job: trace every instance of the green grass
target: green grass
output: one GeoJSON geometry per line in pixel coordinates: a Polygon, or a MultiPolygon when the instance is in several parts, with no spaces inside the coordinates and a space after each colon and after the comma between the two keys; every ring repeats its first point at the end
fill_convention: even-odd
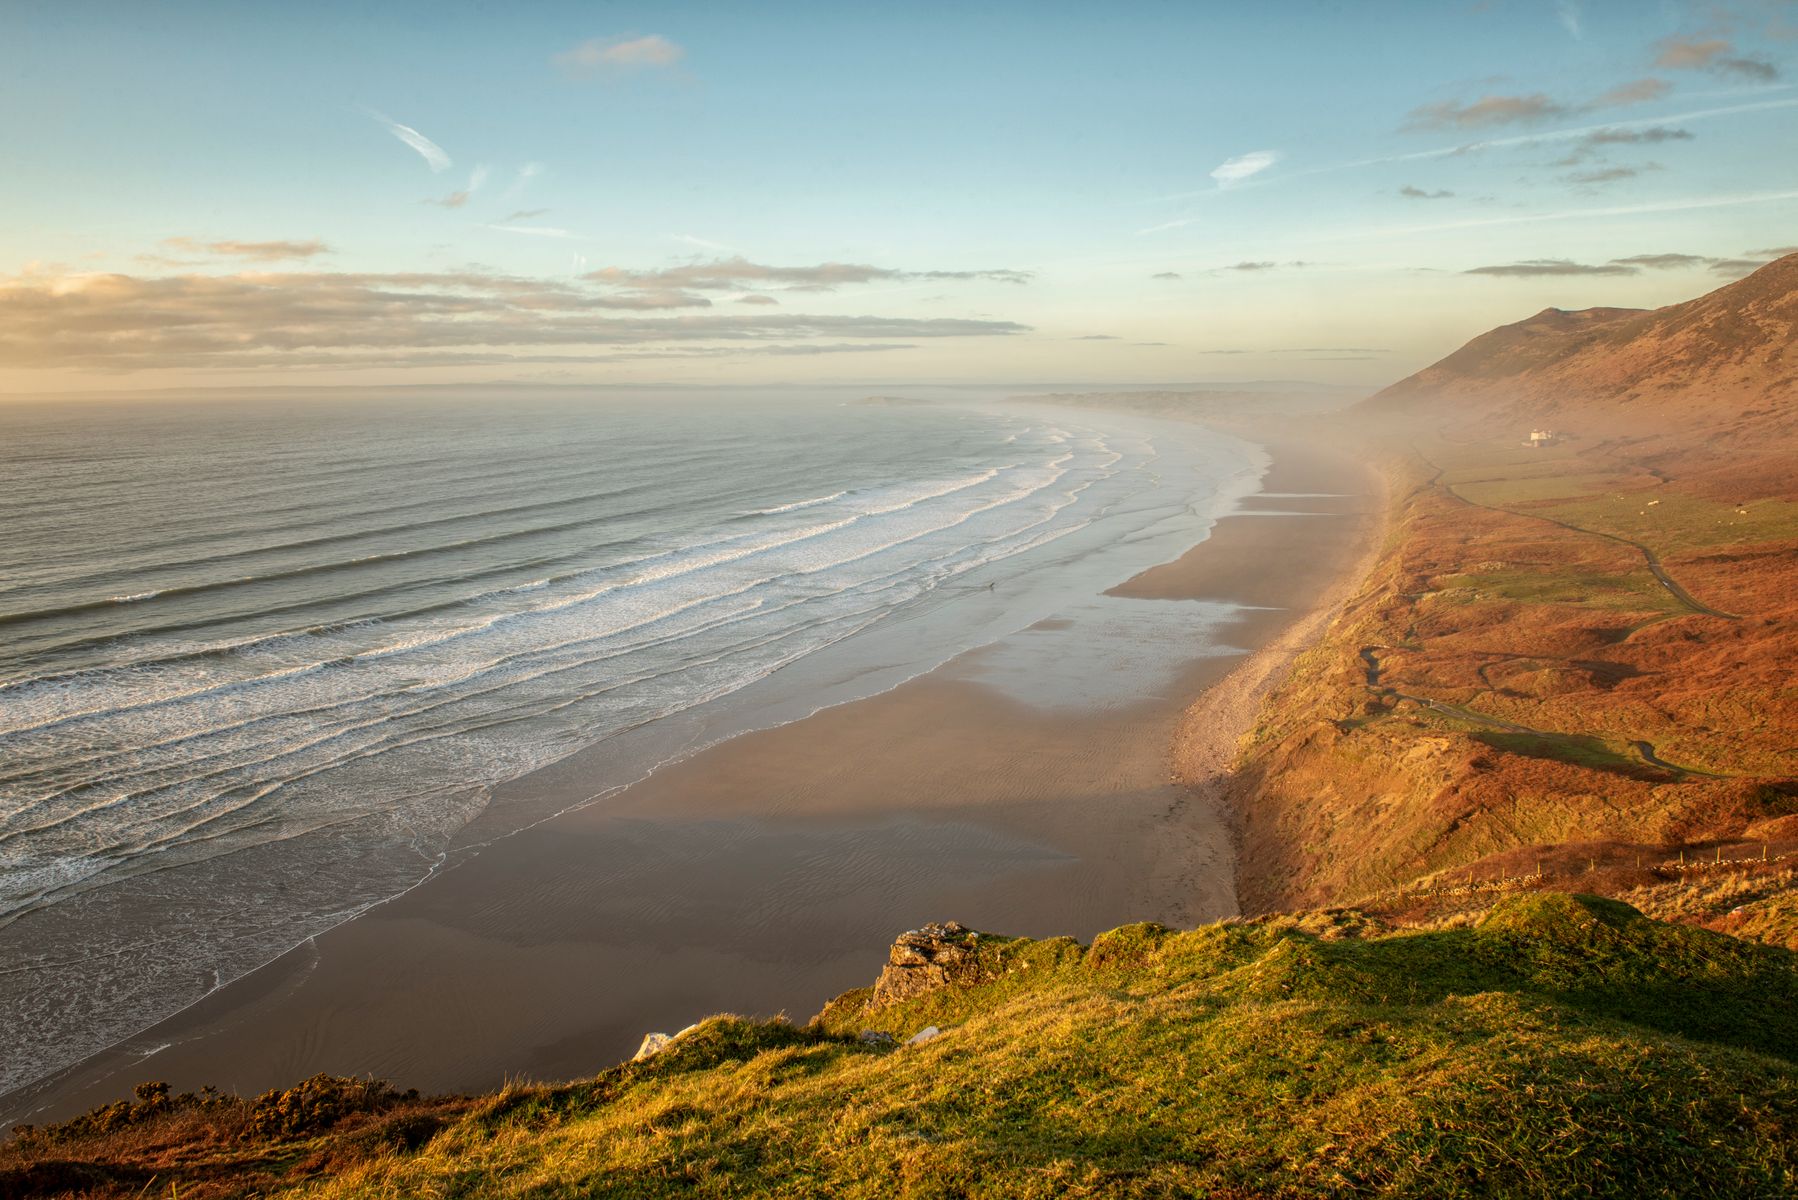
{"type": "Polygon", "coordinates": [[[1769,1195],[1798,1184],[1798,979],[1790,953],[1649,921],[1613,902],[1553,896],[1510,902],[1475,930],[1325,941],[1291,920],[1215,926],[1183,934],[1137,925],[1103,936],[1087,951],[1066,940],[993,942],[985,951],[987,984],[938,992],[872,1015],[855,993],[830,1006],[812,1031],[716,1020],[665,1058],[586,1087],[524,1100],[414,1157],[381,1163],[319,1189],[324,1196],[428,1194],[450,1180],[479,1178],[498,1195],[810,1194],[952,1196],[1388,1194],[1433,1195],[1691,1194],[1695,1178],[1716,1194],[1769,1195]],[[950,1032],[921,1049],[874,1050],[848,1040],[865,1027],[904,1037],[931,1023],[950,1032]]]}
{"type": "Polygon", "coordinates": [[[1475,928],[1378,935],[1352,911],[1226,923],[1178,933],[1145,924],[1112,931],[1093,942],[982,939],[982,982],[866,1013],[866,990],[840,997],[809,1027],[715,1017],[657,1056],[569,1086],[514,1089],[463,1109],[421,1146],[388,1146],[352,1162],[315,1140],[290,1159],[325,1164],[297,1193],[317,1197],[969,1196],[1020,1197],[1111,1196],[1778,1196],[1798,1191],[1798,955],[1698,929],[1657,923],[1612,900],[1539,894],[1502,903],[1475,928]],[[924,1047],[879,1047],[855,1039],[867,1027],[903,1038],[931,1023],[947,1032],[924,1047]]]}
{"type": "Polygon", "coordinates": [[[1510,508],[1524,504],[1584,497],[1617,484],[1616,472],[1549,473],[1537,474],[1520,472],[1491,478],[1482,473],[1468,472],[1472,477],[1448,484],[1457,495],[1474,504],[1499,508],[1510,508]]]}
{"type": "Polygon", "coordinates": [[[1666,489],[1607,494],[1564,503],[1529,508],[1524,511],[1585,529],[1619,536],[1648,546],[1663,557],[1730,545],[1746,545],[1789,540],[1798,536],[1798,504],[1772,499],[1754,500],[1739,507],[1666,489]]]}
{"type": "Polygon", "coordinates": [[[1445,597],[1472,600],[1489,598],[1527,604],[1568,604],[1630,612],[1681,613],[1687,611],[1646,568],[1636,571],[1618,573],[1553,569],[1543,570],[1511,569],[1440,576],[1437,581],[1445,597]]]}
{"type": "Polygon", "coordinates": [[[1591,768],[1634,776],[1665,777],[1665,771],[1648,766],[1635,752],[1593,736],[1579,735],[1551,735],[1519,732],[1484,730],[1472,734],[1474,739],[1501,751],[1537,758],[1566,762],[1591,768]]]}

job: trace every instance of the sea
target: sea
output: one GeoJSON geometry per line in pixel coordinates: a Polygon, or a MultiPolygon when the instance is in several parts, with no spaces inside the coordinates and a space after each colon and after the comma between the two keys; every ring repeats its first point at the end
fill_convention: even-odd
{"type": "Polygon", "coordinates": [[[594,803],[661,764],[738,733],[891,687],[1188,549],[1257,482],[1267,462],[1257,446],[1203,427],[1114,413],[963,398],[925,403],[772,392],[597,394],[545,389],[507,393],[0,404],[0,1094],[23,1088],[134,1035],[325,930],[415,886],[469,848],[554,814],[525,800],[496,806],[495,793],[530,797],[529,776],[578,752],[599,766],[573,803],[594,803]]]}

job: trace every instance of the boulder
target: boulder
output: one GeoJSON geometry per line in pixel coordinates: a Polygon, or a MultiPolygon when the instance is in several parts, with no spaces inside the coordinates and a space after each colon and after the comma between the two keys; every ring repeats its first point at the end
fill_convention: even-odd
{"type": "Polygon", "coordinates": [[[639,1061],[650,1057],[662,1051],[686,1034],[699,1027],[698,1023],[691,1024],[672,1035],[656,1032],[646,1034],[638,1050],[631,1061],[639,1061]]]}
{"type": "Polygon", "coordinates": [[[943,1031],[933,1024],[924,1028],[907,1040],[904,1044],[909,1047],[921,1046],[941,1036],[943,1031]]]}
{"type": "Polygon", "coordinates": [[[880,976],[867,1003],[867,1009],[875,1009],[914,998],[946,986],[975,984],[982,980],[982,972],[978,952],[979,934],[955,922],[930,924],[898,936],[889,953],[889,959],[880,976]]]}
{"type": "Polygon", "coordinates": [[[858,1041],[865,1044],[880,1046],[891,1046],[895,1040],[892,1035],[883,1031],[869,1029],[861,1031],[858,1037],[858,1041]]]}

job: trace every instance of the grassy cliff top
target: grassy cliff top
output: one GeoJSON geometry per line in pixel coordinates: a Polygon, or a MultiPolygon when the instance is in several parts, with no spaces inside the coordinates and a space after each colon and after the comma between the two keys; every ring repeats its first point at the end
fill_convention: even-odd
{"type": "Polygon", "coordinates": [[[837,999],[806,1027],[718,1016],[685,1033],[658,1054],[570,1085],[518,1087],[488,1097],[423,1100],[327,1080],[255,1101],[159,1095],[15,1139],[0,1154],[0,1194],[412,1196],[1316,1196],[1790,1195],[1798,1191],[1798,954],[1699,929],[1657,922],[1614,900],[1538,893],[1502,902],[1471,928],[1388,933],[1349,910],[1220,924],[1180,933],[1142,924],[1105,933],[1089,946],[950,931],[951,980],[857,990],[837,999]],[[921,1046],[902,1043],[928,1025],[944,1032],[921,1046]]]}

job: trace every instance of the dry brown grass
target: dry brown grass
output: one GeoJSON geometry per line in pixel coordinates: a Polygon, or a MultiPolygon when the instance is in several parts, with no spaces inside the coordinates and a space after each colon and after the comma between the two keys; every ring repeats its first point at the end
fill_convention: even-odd
{"type": "MultiPolygon", "coordinates": [[[[1351,902],[1467,867],[1498,875],[1507,854],[1545,860],[1550,880],[1610,894],[1637,884],[1626,877],[1582,879],[1592,868],[1572,847],[1602,844],[1672,852],[1725,839],[1793,841],[1780,824],[1798,810],[1798,689],[1789,666],[1798,659],[1798,522],[1778,541],[1696,548],[1661,556],[1665,569],[1702,601],[1742,616],[1736,620],[1694,611],[1657,583],[1645,589],[1643,551],[1611,537],[1546,521],[1534,508],[1557,503],[1556,487],[1574,492],[1636,471],[1666,497],[1678,493],[1679,477],[1634,468],[1621,448],[1563,450],[1552,462],[1504,447],[1429,444],[1424,455],[1397,456],[1390,544],[1363,588],[1272,697],[1244,748],[1232,786],[1242,834],[1240,889],[1250,911],[1351,902]],[[1480,480],[1487,496],[1502,502],[1507,471],[1528,483],[1518,511],[1472,504],[1442,480],[1480,480]]],[[[1663,504],[1668,511],[1710,512],[1704,505],[1663,504]]]]}

